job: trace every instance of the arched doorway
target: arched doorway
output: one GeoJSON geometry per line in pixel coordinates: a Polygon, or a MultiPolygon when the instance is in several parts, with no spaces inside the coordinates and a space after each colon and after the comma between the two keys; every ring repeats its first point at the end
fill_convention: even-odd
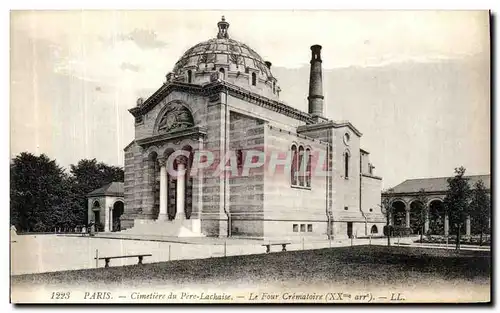
{"type": "Polygon", "coordinates": [[[392,204],[392,222],[394,226],[405,226],[406,224],[406,205],[403,201],[399,200],[395,200],[392,204]]]}
{"type": "Polygon", "coordinates": [[[114,232],[122,230],[121,229],[121,227],[120,218],[124,211],[124,203],[120,200],[119,200],[114,203],[112,211],[112,230],[110,230],[114,232]]]}
{"type": "Polygon", "coordinates": [[[93,216],[91,217],[91,221],[93,221],[96,229],[99,230],[101,229],[100,210],[100,202],[96,200],[96,201],[93,202],[92,210],[93,216]]]}
{"type": "Polygon", "coordinates": [[[153,216],[157,216],[159,212],[159,204],[160,182],[159,168],[158,159],[158,154],[154,151],[148,155],[147,175],[148,179],[150,188],[149,192],[151,192],[151,199],[153,199],[151,204],[152,206],[151,211],[153,216]]]}
{"type": "Polygon", "coordinates": [[[410,203],[410,227],[413,235],[414,234],[421,234],[424,232],[425,218],[425,214],[424,205],[421,201],[415,200],[410,203]]]}
{"type": "Polygon", "coordinates": [[[372,234],[376,234],[378,233],[378,229],[376,225],[373,225],[371,228],[371,229],[370,233],[372,234]]]}
{"type": "Polygon", "coordinates": [[[431,234],[438,235],[444,235],[445,231],[444,227],[445,221],[445,211],[444,206],[442,200],[437,199],[433,200],[429,203],[429,229],[431,234]]]}

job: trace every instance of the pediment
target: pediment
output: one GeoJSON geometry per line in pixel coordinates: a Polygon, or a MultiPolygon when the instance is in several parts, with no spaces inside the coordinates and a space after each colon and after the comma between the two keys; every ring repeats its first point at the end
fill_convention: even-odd
{"type": "Polygon", "coordinates": [[[179,100],[174,100],[167,103],[163,109],[159,113],[155,125],[154,134],[163,134],[190,128],[195,126],[193,115],[187,105],[183,102],[179,100]]]}

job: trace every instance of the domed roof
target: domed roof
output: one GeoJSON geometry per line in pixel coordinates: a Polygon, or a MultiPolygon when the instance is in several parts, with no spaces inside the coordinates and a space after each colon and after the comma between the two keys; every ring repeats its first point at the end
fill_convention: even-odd
{"type": "Polygon", "coordinates": [[[177,62],[174,67],[173,72],[177,74],[181,73],[185,67],[203,67],[207,68],[209,64],[233,64],[244,71],[247,67],[259,70],[267,78],[273,77],[269,67],[266,63],[258,53],[245,44],[233,39],[230,39],[227,30],[229,25],[222,16],[222,20],[218,24],[219,32],[217,37],[197,44],[186,51],[182,57],[177,62]]]}

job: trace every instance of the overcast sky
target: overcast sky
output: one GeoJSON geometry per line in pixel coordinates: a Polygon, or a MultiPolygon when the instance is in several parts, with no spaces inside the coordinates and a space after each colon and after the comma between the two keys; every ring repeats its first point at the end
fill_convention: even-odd
{"type": "Polygon", "coordinates": [[[469,174],[490,173],[489,38],[488,12],[456,11],[271,11],[92,11],[48,12],[15,12],[11,14],[11,157],[22,151],[47,154],[65,167],[83,158],[95,158],[111,164],[123,165],[123,149],[133,138],[133,117],[126,111],[135,105],[137,96],[147,97],[158,88],[183,52],[197,43],[214,37],[217,32],[216,24],[224,14],[230,25],[229,36],[247,44],[273,64],[273,71],[282,88],[281,99],[293,106],[306,111],[310,49],[311,44],[321,44],[324,73],[326,116],[335,120],[350,120],[363,133],[362,146],[370,152],[377,174],[384,177],[384,187],[392,186],[408,178],[451,175],[455,166],[465,165],[469,174]]]}

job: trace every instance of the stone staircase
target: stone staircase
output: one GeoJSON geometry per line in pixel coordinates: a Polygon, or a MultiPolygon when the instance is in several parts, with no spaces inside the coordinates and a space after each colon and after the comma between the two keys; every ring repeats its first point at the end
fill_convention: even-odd
{"type": "Polygon", "coordinates": [[[116,234],[125,235],[157,236],[164,237],[205,237],[201,232],[201,221],[198,219],[187,220],[182,220],[163,221],[159,220],[135,220],[133,227],[119,232],[116,234]]]}

